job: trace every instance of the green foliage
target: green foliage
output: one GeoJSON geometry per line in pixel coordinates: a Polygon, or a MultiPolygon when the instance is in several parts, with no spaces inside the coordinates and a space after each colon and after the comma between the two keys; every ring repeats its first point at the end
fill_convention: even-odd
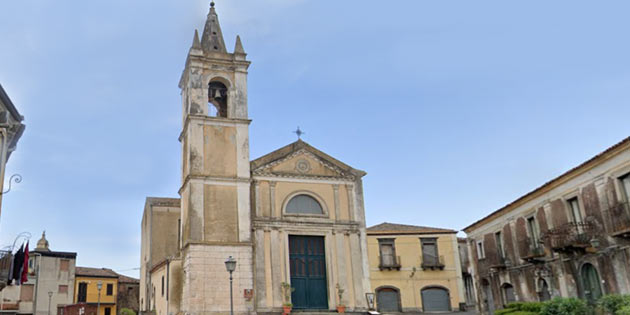
{"type": "Polygon", "coordinates": [[[120,315],[136,315],[135,311],[132,310],[128,308],[122,308],[120,311],[120,315]]]}
{"type": "Polygon", "coordinates": [[[517,310],[513,308],[503,308],[505,309],[498,310],[493,313],[496,315],[510,315],[514,314],[517,310]]]}
{"type": "Polygon", "coordinates": [[[281,283],[281,287],[283,294],[283,306],[292,306],[291,299],[291,293],[295,291],[295,288],[291,287],[292,286],[288,283],[284,282],[281,283]]]}
{"type": "Polygon", "coordinates": [[[537,315],[541,310],[543,303],[539,302],[514,302],[507,305],[505,309],[499,310],[494,313],[497,315],[537,315]]]}
{"type": "Polygon", "coordinates": [[[555,299],[545,302],[543,305],[540,312],[541,315],[588,315],[592,313],[591,309],[584,300],[573,298],[553,298],[555,299]]]}
{"type": "Polygon", "coordinates": [[[508,308],[512,308],[516,310],[517,311],[521,311],[537,313],[540,312],[542,307],[543,303],[539,302],[514,302],[507,305],[508,308]]]}
{"type": "Polygon", "coordinates": [[[604,310],[608,314],[614,315],[619,314],[619,312],[622,308],[627,306],[630,307],[630,295],[624,295],[612,294],[610,295],[606,295],[600,298],[597,303],[597,306],[604,310]]]}
{"type": "Polygon", "coordinates": [[[615,315],[630,315],[630,305],[625,305],[627,306],[622,306],[621,308],[616,311],[615,315]]]}

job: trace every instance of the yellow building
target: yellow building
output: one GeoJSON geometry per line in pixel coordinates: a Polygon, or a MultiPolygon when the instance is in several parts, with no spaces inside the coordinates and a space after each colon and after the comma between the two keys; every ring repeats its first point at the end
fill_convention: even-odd
{"type": "Polygon", "coordinates": [[[369,263],[371,286],[376,298],[376,308],[381,312],[410,312],[449,311],[456,310],[465,305],[465,301],[460,260],[458,251],[456,231],[452,230],[399,224],[384,223],[367,228],[369,263]]]}
{"type": "Polygon", "coordinates": [[[117,289],[119,275],[110,269],[102,268],[76,267],[75,276],[74,303],[85,303],[89,305],[99,306],[98,315],[116,315],[116,306],[118,287],[117,289]],[[102,288],[99,291],[99,282],[102,288]],[[100,301],[100,306],[98,305],[100,301]]]}

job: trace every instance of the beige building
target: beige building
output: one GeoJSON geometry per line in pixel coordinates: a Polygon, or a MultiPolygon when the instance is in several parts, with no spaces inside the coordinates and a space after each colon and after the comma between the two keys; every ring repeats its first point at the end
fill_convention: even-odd
{"type": "Polygon", "coordinates": [[[224,263],[231,255],[237,262],[233,284],[235,313],[281,312],[283,303],[282,284],[289,283],[294,289],[289,299],[295,309],[332,311],[341,303],[350,311],[367,311],[366,295],[370,290],[362,185],[364,172],[351,167],[300,140],[252,161],[249,155],[249,124],[247,90],[247,70],[250,65],[238,36],[233,53],[227,52],[213,3],[201,38],[195,33],[180,82],[183,117],[183,128],[179,138],[182,146],[182,182],[179,199],[147,198],[142,225],[141,274],[141,312],[155,311],[159,315],[168,315],[180,312],[191,314],[227,313],[230,309],[229,276],[224,263]],[[346,292],[340,302],[336,291],[337,285],[346,292]]]}
{"type": "Polygon", "coordinates": [[[23,314],[48,315],[50,310],[50,314],[60,314],[64,306],[72,304],[73,298],[73,289],[75,273],[76,252],[65,252],[51,251],[48,242],[43,234],[36,247],[29,255],[29,265],[28,281],[20,286],[12,285],[7,287],[1,292],[2,298],[2,309],[7,312],[23,314]]]}
{"type": "Polygon", "coordinates": [[[384,313],[399,312],[439,312],[454,311],[464,307],[465,300],[463,288],[462,274],[457,243],[457,231],[445,229],[399,224],[383,223],[367,229],[370,276],[372,290],[375,294],[377,310],[384,313]]]}
{"type": "Polygon", "coordinates": [[[511,301],[542,301],[557,297],[579,297],[593,303],[606,294],[630,294],[630,190],[630,137],[622,141],[596,156],[465,228],[469,240],[468,244],[473,275],[475,279],[478,304],[482,313],[491,314],[511,301]]]}

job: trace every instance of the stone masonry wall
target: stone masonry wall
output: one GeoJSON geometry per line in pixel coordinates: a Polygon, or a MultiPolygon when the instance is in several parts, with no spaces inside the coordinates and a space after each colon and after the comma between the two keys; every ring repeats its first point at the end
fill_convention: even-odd
{"type": "Polygon", "coordinates": [[[182,303],[182,311],[186,314],[229,314],[230,308],[229,274],[224,263],[230,255],[238,262],[233,275],[234,314],[249,314],[254,312],[253,300],[247,300],[244,296],[244,289],[253,289],[252,251],[252,247],[247,245],[208,245],[202,244],[194,245],[190,244],[185,252],[183,265],[184,273],[184,281],[182,303]]]}

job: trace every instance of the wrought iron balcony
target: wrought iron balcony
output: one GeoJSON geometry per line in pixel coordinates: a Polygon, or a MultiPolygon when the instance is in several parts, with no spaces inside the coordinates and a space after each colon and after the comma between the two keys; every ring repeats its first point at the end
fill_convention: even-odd
{"type": "Polygon", "coordinates": [[[6,287],[9,274],[11,266],[12,255],[10,251],[6,250],[0,250],[0,290],[1,290],[5,287],[6,287]]]}
{"type": "Polygon", "coordinates": [[[392,269],[400,270],[401,267],[400,262],[400,256],[386,255],[383,255],[379,256],[379,268],[380,270],[387,269],[391,270],[392,269]]]}
{"type": "Polygon", "coordinates": [[[625,202],[620,202],[605,211],[610,222],[610,231],[609,231],[612,236],[625,237],[630,237],[630,208],[629,203],[625,202]]]}
{"type": "Polygon", "coordinates": [[[526,250],[527,248],[526,255],[521,258],[527,261],[532,262],[539,260],[545,256],[546,256],[546,254],[541,240],[536,239],[531,237],[528,237],[526,241],[527,246],[526,250]]]}
{"type": "Polygon", "coordinates": [[[426,270],[427,269],[432,269],[430,270],[438,269],[443,270],[445,266],[444,257],[445,256],[430,256],[426,255],[421,257],[421,261],[422,261],[421,265],[422,269],[426,270]]]}
{"type": "Polygon", "coordinates": [[[497,253],[496,259],[494,261],[490,268],[495,270],[496,271],[503,269],[508,268],[512,266],[512,263],[509,258],[506,257],[505,254],[501,253],[497,253]]]}
{"type": "Polygon", "coordinates": [[[544,235],[549,239],[552,250],[559,252],[582,251],[591,246],[591,241],[595,236],[595,227],[592,223],[584,222],[574,223],[576,222],[571,222],[550,230],[544,235]]]}

